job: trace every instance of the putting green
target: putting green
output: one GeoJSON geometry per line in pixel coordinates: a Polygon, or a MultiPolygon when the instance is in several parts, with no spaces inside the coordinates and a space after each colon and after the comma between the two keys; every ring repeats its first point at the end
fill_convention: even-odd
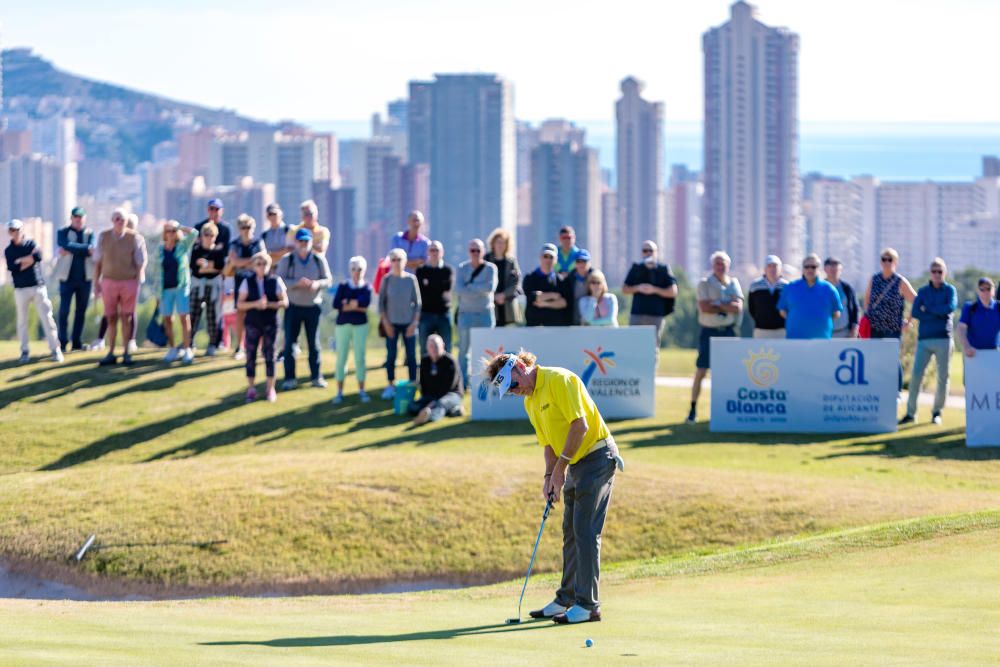
{"type": "MultiPolygon", "coordinates": [[[[995,664],[1000,654],[1000,610],[995,603],[1000,577],[996,554],[1000,536],[996,512],[971,521],[914,522],[771,546],[720,568],[718,556],[690,560],[683,568],[636,563],[630,573],[657,570],[665,576],[631,578],[628,565],[614,571],[603,591],[605,622],[567,628],[540,621],[505,627],[502,620],[512,613],[519,587],[515,582],[486,588],[401,595],[283,599],[220,599],[151,603],[91,603],[0,600],[0,663],[126,664],[302,664],[306,663],[445,664],[549,664],[587,660],[602,664],[970,664],[995,664]],[[594,638],[594,648],[583,648],[587,637],[594,638]]],[[[550,576],[529,587],[528,606],[545,602],[554,582],[550,576]]]]}

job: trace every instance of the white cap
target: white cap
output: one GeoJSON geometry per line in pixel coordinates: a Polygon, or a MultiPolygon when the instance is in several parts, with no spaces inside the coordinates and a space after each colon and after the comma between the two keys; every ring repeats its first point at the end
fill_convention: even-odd
{"type": "Polygon", "coordinates": [[[8,222],[7,226],[8,230],[19,230],[23,228],[23,222],[18,219],[13,219],[8,222]]]}
{"type": "Polygon", "coordinates": [[[777,255],[771,254],[766,257],[764,263],[765,267],[773,264],[782,267],[783,265],[782,260],[777,255]]]}

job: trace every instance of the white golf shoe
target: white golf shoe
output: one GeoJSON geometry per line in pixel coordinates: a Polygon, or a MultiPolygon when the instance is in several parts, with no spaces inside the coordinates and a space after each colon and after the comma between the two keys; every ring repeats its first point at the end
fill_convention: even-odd
{"type": "Polygon", "coordinates": [[[163,361],[167,363],[171,363],[177,360],[180,352],[178,347],[171,347],[168,351],[164,357],[163,361]]]}
{"type": "Polygon", "coordinates": [[[560,604],[554,600],[541,609],[530,611],[529,614],[532,618],[540,619],[541,618],[551,618],[559,614],[565,613],[569,608],[560,604]]]}

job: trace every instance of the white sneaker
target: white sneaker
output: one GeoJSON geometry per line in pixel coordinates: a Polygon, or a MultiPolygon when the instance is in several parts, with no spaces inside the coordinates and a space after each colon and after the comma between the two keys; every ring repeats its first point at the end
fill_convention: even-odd
{"type": "Polygon", "coordinates": [[[559,624],[572,624],[588,622],[601,622],[601,614],[599,610],[589,610],[577,605],[575,605],[562,614],[559,614],[553,617],[553,621],[559,624]]]}
{"type": "Polygon", "coordinates": [[[567,612],[569,608],[560,604],[554,600],[541,609],[529,612],[529,615],[533,618],[551,618],[558,614],[565,613],[567,612]]]}
{"type": "Polygon", "coordinates": [[[206,349],[205,356],[212,357],[216,356],[217,352],[217,348],[213,345],[209,345],[206,349]]]}
{"type": "Polygon", "coordinates": [[[105,341],[103,338],[99,338],[92,342],[88,349],[91,351],[101,351],[105,349],[105,341]]]}
{"type": "Polygon", "coordinates": [[[311,385],[316,388],[326,388],[328,385],[327,381],[321,376],[311,380],[311,385]]]}
{"type": "Polygon", "coordinates": [[[234,359],[238,361],[242,361],[246,359],[245,351],[241,348],[238,348],[234,354],[234,359]]]}
{"type": "Polygon", "coordinates": [[[187,348],[183,351],[182,360],[182,364],[189,364],[193,363],[194,356],[194,352],[192,348],[187,348]]]}
{"type": "Polygon", "coordinates": [[[128,341],[126,348],[126,353],[131,355],[137,352],[137,345],[135,339],[128,341]]]}
{"type": "Polygon", "coordinates": [[[395,391],[394,386],[389,385],[385,388],[380,397],[384,400],[392,400],[395,395],[395,391]]]}
{"type": "Polygon", "coordinates": [[[64,363],[64,354],[60,349],[56,349],[52,354],[50,360],[56,363],[64,363]]]}
{"type": "Polygon", "coordinates": [[[175,347],[171,347],[168,351],[164,357],[163,361],[167,363],[171,363],[177,360],[180,353],[179,348],[175,347]]]}

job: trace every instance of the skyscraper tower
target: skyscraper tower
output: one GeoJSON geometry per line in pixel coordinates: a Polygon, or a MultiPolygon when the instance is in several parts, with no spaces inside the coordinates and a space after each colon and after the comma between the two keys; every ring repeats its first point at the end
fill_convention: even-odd
{"type": "MultiPolygon", "coordinates": [[[[663,184],[664,145],[663,140],[663,123],[664,107],[662,102],[650,102],[642,98],[643,83],[631,76],[621,82],[622,97],[616,102],[617,176],[618,236],[623,242],[613,251],[621,253],[619,262],[638,261],[642,242],[648,239],[656,241],[663,248],[663,209],[660,194],[663,184]]],[[[606,249],[610,257],[615,256],[610,249],[606,249]]]]}
{"type": "MultiPolygon", "coordinates": [[[[433,218],[429,221],[435,236],[444,244],[447,258],[456,263],[467,258],[467,242],[476,236],[485,240],[492,229],[500,227],[516,235],[516,153],[512,85],[496,75],[438,74],[431,85],[430,142],[430,206],[433,218]]],[[[414,108],[411,96],[411,129],[414,108]]]]}
{"type": "Polygon", "coordinates": [[[705,97],[704,124],[704,150],[703,249],[706,254],[722,248],[733,258],[733,271],[742,276],[756,275],[766,254],[779,254],[786,263],[798,264],[803,255],[804,223],[800,208],[801,197],[798,162],[798,36],[786,29],[766,26],[757,19],[756,8],[741,0],[732,5],[730,21],[703,34],[705,97]]]}

